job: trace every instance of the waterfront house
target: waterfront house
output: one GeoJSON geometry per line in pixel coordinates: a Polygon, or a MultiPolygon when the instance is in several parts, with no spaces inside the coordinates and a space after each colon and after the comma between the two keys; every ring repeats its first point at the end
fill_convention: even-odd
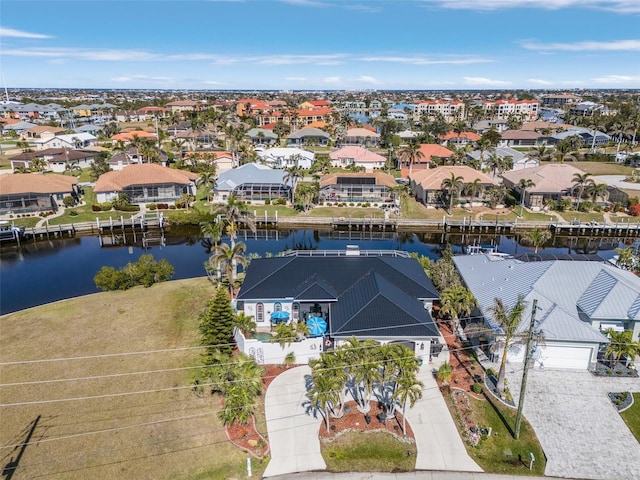
{"type": "Polygon", "coordinates": [[[286,171],[281,169],[274,169],[265,165],[254,163],[249,163],[233,169],[218,175],[213,192],[213,201],[222,203],[227,201],[228,197],[233,194],[238,200],[263,202],[267,200],[283,199],[288,200],[291,194],[290,182],[285,182],[286,171]]]}
{"type": "Polygon", "coordinates": [[[440,166],[436,168],[430,169],[413,171],[409,176],[410,186],[414,192],[417,200],[422,202],[426,207],[433,207],[448,206],[448,200],[442,188],[443,181],[452,177],[461,177],[463,184],[472,184],[478,180],[483,189],[476,191],[474,196],[464,194],[460,192],[459,199],[467,202],[473,205],[485,203],[485,196],[486,190],[497,185],[496,181],[487,175],[479,171],[467,166],[440,166]]]}
{"type": "Polygon", "coordinates": [[[288,168],[294,166],[305,169],[309,169],[313,164],[315,157],[314,152],[295,147],[274,147],[264,150],[256,150],[256,153],[263,163],[275,168],[288,168]]]}
{"type": "Polygon", "coordinates": [[[503,131],[500,142],[502,146],[534,146],[543,143],[547,137],[535,131],[529,130],[508,130],[504,132],[503,131]]]}
{"type": "MultiPolygon", "coordinates": [[[[536,343],[533,356],[536,365],[546,368],[585,369],[593,366],[597,359],[598,351],[610,341],[602,332],[610,328],[618,331],[632,330],[634,340],[638,340],[640,333],[640,279],[635,275],[603,261],[565,260],[545,260],[539,256],[515,258],[496,257],[491,255],[454,256],[454,262],[465,284],[471,291],[478,302],[478,313],[489,328],[488,342],[493,343],[491,337],[499,337],[502,332],[492,316],[492,308],[496,297],[501,298],[507,310],[514,306],[519,294],[523,294],[527,304],[519,331],[528,329],[533,301],[537,300],[536,329],[544,338],[544,342],[536,343]]],[[[524,357],[524,347],[513,347],[509,352],[508,362],[522,362],[524,357]]]]}
{"type": "Polygon", "coordinates": [[[12,169],[30,169],[34,160],[41,160],[45,162],[43,166],[45,171],[50,171],[58,173],[63,173],[68,170],[68,167],[76,167],[80,169],[88,168],[94,163],[95,159],[99,154],[96,152],[80,150],[73,150],[66,148],[51,148],[39,151],[22,153],[9,158],[12,169]]]}
{"type": "MultiPolygon", "coordinates": [[[[308,341],[297,349],[296,358],[309,358],[320,353],[319,349],[337,345],[353,337],[360,340],[371,339],[384,343],[402,343],[420,356],[428,358],[433,349],[437,353],[440,335],[430,313],[433,304],[439,297],[433,285],[416,259],[410,258],[406,252],[368,252],[350,248],[345,251],[291,252],[280,257],[254,259],[247,269],[245,278],[236,298],[237,310],[254,318],[259,329],[264,330],[281,321],[296,323],[322,319],[327,325],[321,342],[308,341]],[[303,352],[304,346],[310,350],[303,352]]],[[[275,363],[271,350],[276,350],[275,355],[298,348],[297,342],[283,350],[278,344],[254,342],[244,350],[261,363],[275,363]]],[[[243,348],[246,342],[240,342],[243,348]]]]}
{"type": "Polygon", "coordinates": [[[386,161],[386,157],[359,146],[353,146],[345,146],[329,153],[332,166],[335,167],[347,168],[351,166],[363,167],[367,172],[373,172],[374,170],[384,168],[386,161]]]}
{"type": "Polygon", "coordinates": [[[458,132],[451,131],[447,133],[438,137],[439,141],[445,146],[452,145],[456,146],[463,145],[472,144],[479,141],[481,137],[477,134],[473,132],[469,131],[458,132]]]}
{"type": "Polygon", "coordinates": [[[412,170],[426,169],[438,164],[447,162],[453,154],[452,151],[438,144],[419,144],[419,151],[421,155],[412,166],[412,170]]]}
{"type": "Polygon", "coordinates": [[[79,198],[77,188],[78,181],[76,177],[57,174],[26,173],[28,174],[10,174],[0,175],[0,214],[14,214],[53,211],[57,211],[59,205],[65,197],[70,196],[77,200],[79,198]]]}
{"type": "Polygon", "coordinates": [[[549,199],[557,202],[561,200],[565,197],[571,197],[574,186],[573,178],[577,174],[584,174],[585,172],[568,164],[554,164],[552,163],[533,168],[522,169],[509,172],[505,172],[502,176],[504,185],[508,188],[517,191],[522,194],[518,189],[518,185],[521,179],[530,179],[535,185],[526,189],[524,193],[524,206],[537,211],[542,210],[545,206],[545,200],[549,199]]]}
{"type": "Polygon", "coordinates": [[[340,142],[344,145],[358,145],[367,148],[378,148],[380,144],[380,135],[374,131],[366,128],[349,128],[340,142]]]}
{"type": "Polygon", "coordinates": [[[110,171],[103,174],[98,178],[94,188],[98,203],[110,202],[118,198],[119,194],[126,194],[131,204],[156,203],[173,203],[185,194],[195,195],[197,174],[191,172],[170,168],[155,164],[145,163],[147,164],[133,164],[119,171],[110,171]]]}
{"type": "Polygon", "coordinates": [[[394,200],[393,189],[397,184],[393,176],[381,171],[366,173],[335,173],[324,175],[320,180],[320,187],[319,198],[321,202],[342,203],[390,203],[394,200]]]}
{"type": "Polygon", "coordinates": [[[73,134],[57,135],[43,138],[39,138],[32,140],[38,150],[43,150],[51,148],[56,148],[79,149],[96,146],[97,144],[97,139],[95,136],[88,133],[75,133],[73,134]]]}
{"type": "Polygon", "coordinates": [[[467,158],[478,162],[481,169],[486,171],[488,170],[487,163],[488,158],[493,154],[502,160],[509,161],[512,167],[507,170],[518,170],[526,168],[533,168],[539,166],[539,162],[536,158],[531,158],[526,154],[512,148],[499,146],[489,151],[486,150],[482,152],[479,150],[475,150],[466,154],[467,158]]]}
{"type": "Polygon", "coordinates": [[[254,145],[272,145],[277,144],[279,138],[278,135],[271,130],[263,128],[253,128],[247,131],[246,136],[251,142],[254,145]]]}

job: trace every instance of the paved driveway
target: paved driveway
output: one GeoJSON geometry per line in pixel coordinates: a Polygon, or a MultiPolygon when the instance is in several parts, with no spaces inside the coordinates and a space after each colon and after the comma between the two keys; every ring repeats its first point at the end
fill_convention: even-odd
{"type": "Polygon", "coordinates": [[[320,452],[320,444],[318,434],[322,417],[314,418],[306,413],[303,404],[306,400],[305,376],[311,373],[309,366],[302,366],[288,370],[277,376],[269,386],[265,398],[265,410],[269,440],[271,451],[271,459],[264,473],[264,477],[280,475],[289,473],[327,469],[320,452]]]}
{"type": "MultiPolygon", "coordinates": [[[[416,461],[416,470],[449,470],[475,472],[482,472],[482,470],[469,456],[436,382],[431,370],[439,367],[439,363],[424,364],[420,371],[418,377],[424,384],[423,397],[415,403],[414,407],[407,410],[407,419],[413,430],[416,441],[417,452],[416,461]]],[[[443,359],[449,357],[446,349],[439,357],[443,359]]]]}
{"type": "MultiPolygon", "coordinates": [[[[607,397],[607,392],[631,391],[640,392],[640,378],[598,378],[585,371],[534,369],[529,372],[524,409],[524,414],[534,428],[547,458],[545,476],[574,477],[589,479],[640,479],[640,445],[607,397]]],[[[513,371],[508,372],[509,384],[515,399],[520,389],[521,365],[514,365],[513,371]]]]}

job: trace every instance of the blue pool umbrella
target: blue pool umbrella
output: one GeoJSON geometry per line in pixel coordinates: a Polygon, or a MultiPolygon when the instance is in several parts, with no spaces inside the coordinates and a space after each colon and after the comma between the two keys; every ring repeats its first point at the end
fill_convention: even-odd
{"type": "Polygon", "coordinates": [[[309,336],[321,336],[326,332],[327,328],[327,322],[321,317],[317,317],[313,316],[315,317],[311,317],[307,320],[307,324],[309,331],[309,336]]]}
{"type": "Polygon", "coordinates": [[[276,311],[272,313],[271,314],[271,321],[274,323],[279,323],[287,321],[290,317],[290,313],[285,311],[276,311]]]}

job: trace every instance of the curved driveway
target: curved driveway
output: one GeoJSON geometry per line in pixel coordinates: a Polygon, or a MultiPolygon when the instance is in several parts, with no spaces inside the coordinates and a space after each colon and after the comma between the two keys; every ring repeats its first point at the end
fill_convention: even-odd
{"type": "MultiPolygon", "coordinates": [[[[326,465],[321,455],[318,433],[322,421],[321,417],[315,418],[307,412],[305,406],[307,402],[305,376],[312,372],[307,365],[288,370],[281,374],[270,384],[265,397],[265,409],[271,454],[271,458],[263,477],[268,477],[298,472],[325,470],[326,465]]],[[[413,430],[417,446],[416,470],[448,470],[474,472],[483,472],[480,468],[468,455],[465,447],[431,372],[431,368],[437,368],[438,364],[431,363],[422,367],[418,375],[424,384],[423,396],[406,414],[413,430]]]]}

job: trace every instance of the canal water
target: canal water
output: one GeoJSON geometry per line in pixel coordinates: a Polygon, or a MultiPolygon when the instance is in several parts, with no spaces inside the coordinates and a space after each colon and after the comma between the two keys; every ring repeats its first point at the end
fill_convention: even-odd
{"type": "MultiPolygon", "coordinates": [[[[206,246],[202,244],[198,230],[187,228],[173,229],[165,234],[165,244],[143,248],[138,237],[134,244],[132,237],[124,238],[125,244],[118,246],[102,246],[98,236],[83,236],[27,242],[20,246],[4,244],[0,245],[0,315],[59,300],[99,292],[92,279],[102,266],[120,268],[130,262],[137,261],[142,254],[152,254],[155,259],[166,259],[175,269],[174,279],[180,279],[205,276],[204,264],[209,257],[206,246]]],[[[364,232],[301,230],[259,230],[255,235],[250,232],[243,232],[239,240],[247,244],[247,253],[255,253],[262,256],[292,250],[344,250],[347,245],[357,245],[363,250],[404,250],[437,259],[443,246],[450,242],[455,253],[462,253],[464,246],[473,244],[496,245],[500,252],[514,254],[533,252],[532,248],[521,246],[514,237],[498,236],[446,236],[442,234],[420,234],[385,232],[364,232]]],[[[597,253],[605,258],[610,258],[615,254],[614,249],[620,244],[616,241],[583,238],[577,239],[564,238],[539,251],[546,253],[597,253]]]]}

